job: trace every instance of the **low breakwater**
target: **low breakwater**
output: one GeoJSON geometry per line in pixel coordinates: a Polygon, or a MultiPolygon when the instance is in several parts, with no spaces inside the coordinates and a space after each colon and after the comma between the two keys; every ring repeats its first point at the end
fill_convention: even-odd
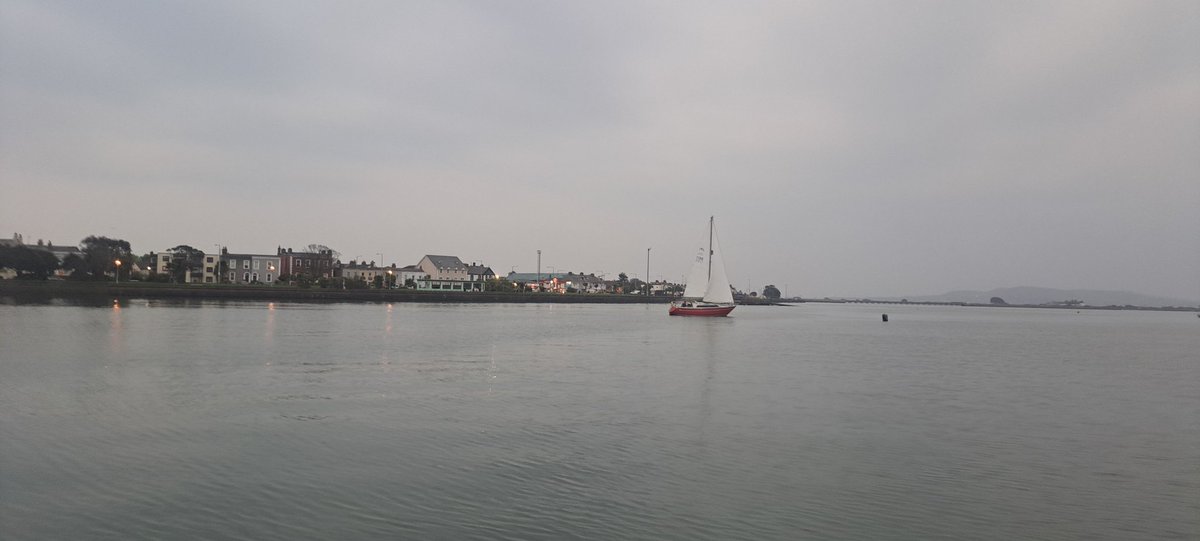
{"type": "Polygon", "coordinates": [[[569,294],[510,292],[482,292],[357,289],[350,290],[275,286],[182,285],[133,282],[118,283],[50,281],[0,280],[0,296],[11,297],[18,300],[96,298],[129,299],[141,298],[228,299],[281,301],[350,302],[422,302],[445,303],[596,303],[619,304],[664,304],[670,301],[669,297],[609,294],[569,294]]]}

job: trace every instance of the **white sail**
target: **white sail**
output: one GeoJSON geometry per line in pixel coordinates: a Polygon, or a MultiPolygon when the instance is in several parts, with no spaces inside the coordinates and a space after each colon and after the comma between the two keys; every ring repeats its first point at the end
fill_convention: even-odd
{"type": "Polygon", "coordinates": [[[705,294],[708,287],[708,266],[707,249],[703,247],[699,247],[697,252],[694,263],[687,280],[683,297],[690,299],[701,299],[705,294]]]}
{"type": "Polygon", "coordinates": [[[712,246],[710,268],[707,283],[707,287],[703,297],[704,302],[732,304],[734,300],[720,251],[715,229],[712,233],[712,246]]]}

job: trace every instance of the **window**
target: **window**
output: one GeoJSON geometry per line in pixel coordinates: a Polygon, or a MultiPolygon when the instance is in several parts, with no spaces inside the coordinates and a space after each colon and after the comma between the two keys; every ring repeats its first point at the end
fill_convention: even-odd
{"type": "Polygon", "coordinates": [[[260,268],[260,263],[262,263],[258,260],[253,260],[253,269],[257,270],[258,269],[260,268]]]}
{"type": "Polygon", "coordinates": [[[242,261],[243,265],[243,269],[249,269],[250,267],[250,260],[244,260],[242,261]]]}
{"type": "Polygon", "coordinates": [[[232,271],[229,274],[229,280],[232,282],[236,280],[236,273],[232,271]]]}
{"type": "Polygon", "coordinates": [[[210,267],[205,267],[205,273],[212,273],[213,271],[213,267],[209,266],[210,267]]]}
{"type": "Polygon", "coordinates": [[[248,273],[244,273],[243,278],[243,282],[249,282],[249,278],[250,274],[248,273]]]}
{"type": "Polygon", "coordinates": [[[214,258],[211,256],[207,256],[206,258],[206,262],[208,263],[212,263],[214,258]]]}
{"type": "Polygon", "coordinates": [[[254,272],[252,276],[252,281],[256,282],[259,280],[259,276],[257,272],[254,272]]]}
{"type": "Polygon", "coordinates": [[[268,273],[267,275],[266,273],[266,282],[268,283],[272,282],[272,274],[268,273]]]}

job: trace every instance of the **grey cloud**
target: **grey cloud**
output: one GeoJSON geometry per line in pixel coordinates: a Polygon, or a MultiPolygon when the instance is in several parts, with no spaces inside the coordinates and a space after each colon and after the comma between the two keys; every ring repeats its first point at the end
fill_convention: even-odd
{"type": "Polygon", "coordinates": [[[536,248],[562,269],[614,272],[644,269],[645,247],[654,246],[652,274],[672,279],[682,274],[706,215],[717,213],[735,286],[786,283],[803,294],[908,294],[1014,285],[1124,289],[1200,299],[1200,151],[1196,137],[1200,116],[1200,8],[1188,2],[706,4],[418,3],[13,3],[0,10],[0,182],[5,191],[31,199],[57,198],[69,213],[50,224],[12,197],[0,203],[0,227],[69,242],[93,233],[120,234],[142,249],[221,243],[249,251],[320,241],[352,254],[381,252],[408,262],[427,252],[449,252],[504,268],[531,269],[536,248]],[[295,220],[293,209],[317,207],[329,216],[317,224],[295,220]],[[255,215],[274,204],[263,223],[248,229],[232,216],[255,215]],[[105,211],[114,207],[140,209],[123,218],[105,211]]]}

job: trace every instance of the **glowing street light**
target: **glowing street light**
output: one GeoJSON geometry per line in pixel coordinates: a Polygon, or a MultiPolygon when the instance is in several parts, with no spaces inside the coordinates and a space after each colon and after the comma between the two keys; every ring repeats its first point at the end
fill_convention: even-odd
{"type": "Polygon", "coordinates": [[[119,275],[120,267],[122,263],[119,259],[115,259],[114,261],[115,269],[116,269],[115,276],[115,283],[119,283],[119,275]]]}

